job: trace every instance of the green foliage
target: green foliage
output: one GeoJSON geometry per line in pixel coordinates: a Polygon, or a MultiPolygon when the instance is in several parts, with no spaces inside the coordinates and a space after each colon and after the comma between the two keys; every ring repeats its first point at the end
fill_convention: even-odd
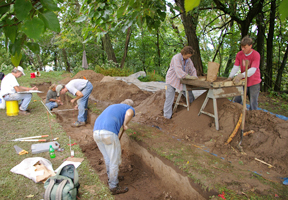
{"type": "Polygon", "coordinates": [[[19,54],[16,52],[14,56],[13,54],[11,58],[12,63],[15,67],[18,66],[21,60],[22,56],[22,54],[17,55],[19,54]]]}
{"type": "Polygon", "coordinates": [[[15,3],[14,7],[16,15],[16,17],[20,20],[24,20],[27,16],[28,18],[29,13],[30,9],[31,11],[32,5],[30,1],[22,0],[16,0],[15,3]]]}
{"type": "Polygon", "coordinates": [[[60,32],[60,27],[59,22],[56,15],[53,11],[59,10],[56,3],[52,0],[43,0],[39,1],[27,0],[18,0],[14,1],[9,0],[5,1],[1,1],[0,4],[0,35],[2,35],[2,27],[4,30],[4,39],[6,48],[9,44],[9,51],[12,57],[12,61],[14,65],[18,65],[22,57],[22,53],[24,55],[21,51],[26,44],[27,40],[32,39],[36,39],[36,40],[41,38],[41,34],[47,30],[47,28],[53,31],[60,32]],[[14,48],[11,51],[10,47],[14,48]]]}
{"type": "Polygon", "coordinates": [[[286,93],[282,93],[281,96],[284,100],[288,100],[288,94],[286,93]]]}
{"type": "Polygon", "coordinates": [[[39,54],[40,53],[40,49],[39,44],[35,43],[29,43],[31,42],[27,43],[27,45],[32,52],[36,54],[39,54]]]}
{"type": "Polygon", "coordinates": [[[199,5],[200,1],[201,0],[185,0],[184,3],[185,11],[188,12],[192,10],[199,5]]]}
{"type": "Polygon", "coordinates": [[[40,34],[43,32],[44,28],[44,23],[41,19],[37,18],[33,18],[32,20],[28,20],[25,22],[24,23],[22,27],[21,27],[25,34],[29,37],[33,38],[38,39],[40,38],[40,34]]]}
{"type": "Polygon", "coordinates": [[[141,76],[137,78],[139,79],[139,80],[143,82],[158,81],[165,81],[165,79],[161,76],[157,74],[149,72],[148,72],[146,76],[144,77],[141,76]]]}
{"type": "Polygon", "coordinates": [[[282,0],[282,1],[279,7],[280,16],[281,20],[282,20],[284,21],[286,17],[287,19],[288,15],[287,9],[288,5],[288,0],[282,0]]]}
{"type": "Polygon", "coordinates": [[[134,73],[131,70],[127,68],[120,69],[122,68],[117,68],[115,63],[111,61],[107,62],[109,63],[104,64],[101,66],[96,66],[95,68],[95,72],[100,73],[106,76],[128,76],[134,73]]]}

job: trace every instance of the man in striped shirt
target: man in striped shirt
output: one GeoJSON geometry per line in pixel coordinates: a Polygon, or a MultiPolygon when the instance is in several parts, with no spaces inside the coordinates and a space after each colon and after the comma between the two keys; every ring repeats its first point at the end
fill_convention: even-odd
{"type": "MultiPolygon", "coordinates": [[[[187,78],[194,79],[198,78],[197,76],[197,72],[191,59],[189,58],[193,55],[194,49],[190,46],[186,46],[180,51],[182,52],[175,55],[174,55],[171,61],[169,69],[166,75],[166,97],[164,105],[164,117],[170,119],[171,119],[172,115],[172,107],[174,100],[175,95],[175,91],[176,89],[180,91],[184,90],[183,89],[183,85],[180,83],[180,79],[187,78]]],[[[189,101],[191,104],[194,99],[194,96],[192,92],[193,91],[189,91],[189,101]]]]}

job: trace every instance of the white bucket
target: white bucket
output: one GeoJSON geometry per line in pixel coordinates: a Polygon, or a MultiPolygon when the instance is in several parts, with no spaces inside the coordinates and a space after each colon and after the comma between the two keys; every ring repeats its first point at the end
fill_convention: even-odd
{"type": "Polygon", "coordinates": [[[0,109],[5,109],[5,101],[2,96],[0,92],[1,97],[0,95],[0,109]]]}

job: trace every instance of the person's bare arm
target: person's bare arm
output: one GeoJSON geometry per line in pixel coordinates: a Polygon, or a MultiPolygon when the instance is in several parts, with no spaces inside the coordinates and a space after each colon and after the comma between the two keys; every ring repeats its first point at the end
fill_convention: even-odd
{"type": "Polygon", "coordinates": [[[130,121],[133,117],[134,115],[134,111],[132,109],[128,109],[126,112],[124,121],[123,125],[123,129],[126,130],[128,129],[128,126],[127,126],[130,121]]]}
{"type": "Polygon", "coordinates": [[[71,101],[72,104],[76,101],[84,96],[82,92],[81,91],[77,91],[75,95],[77,96],[73,99],[71,101]]]}
{"type": "Polygon", "coordinates": [[[22,86],[16,86],[13,88],[17,91],[16,92],[28,91],[33,90],[37,90],[39,89],[35,86],[31,88],[26,87],[22,86]]]}

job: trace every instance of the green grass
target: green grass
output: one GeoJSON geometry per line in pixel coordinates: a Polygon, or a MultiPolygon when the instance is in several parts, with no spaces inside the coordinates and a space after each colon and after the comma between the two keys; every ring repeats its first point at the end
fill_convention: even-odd
{"type": "MultiPolygon", "coordinates": [[[[63,160],[69,157],[70,153],[68,145],[69,143],[69,138],[56,119],[55,116],[48,115],[47,112],[40,101],[42,99],[38,95],[34,94],[28,108],[31,110],[31,114],[27,116],[18,115],[18,116],[6,116],[6,110],[0,109],[0,122],[1,126],[0,135],[0,153],[1,157],[0,168],[0,199],[26,199],[28,195],[33,196],[29,199],[43,199],[44,189],[44,183],[35,183],[31,180],[21,175],[10,172],[13,167],[17,165],[26,158],[35,157],[42,157],[51,161],[54,170],[62,164],[63,160]],[[50,159],[48,152],[36,154],[31,154],[31,144],[36,142],[15,142],[9,141],[16,138],[32,136],[36,136],[37,135],[50,135],[49,138],[59,137],[58,141],[61,147],[65,149],[63,152],[56,152],[56,158],[50,159]],[[27,155],[17,155],[13,145],[16,145],[29,152],[27,155]]],[[[90,165],[88,160],[81,151],[79,145],[74,145],[73,148],[76,157],[84,158],[84,160],[78,168],[80,188],[78,193],[81,195],[81,199],[114,199],[107,186],[100,181],[98,175],[90,165]]],[[[61,76],[64,72],[41,72],[41,76],[33,79],[30,78],[30,72],[25,70],[26,75],[18,79],[19,84],[25,86],[47,82],[55,83],[64,78],[61,76]]],[[[72,140],[71,143],[76,142],[72,140]]]]}

